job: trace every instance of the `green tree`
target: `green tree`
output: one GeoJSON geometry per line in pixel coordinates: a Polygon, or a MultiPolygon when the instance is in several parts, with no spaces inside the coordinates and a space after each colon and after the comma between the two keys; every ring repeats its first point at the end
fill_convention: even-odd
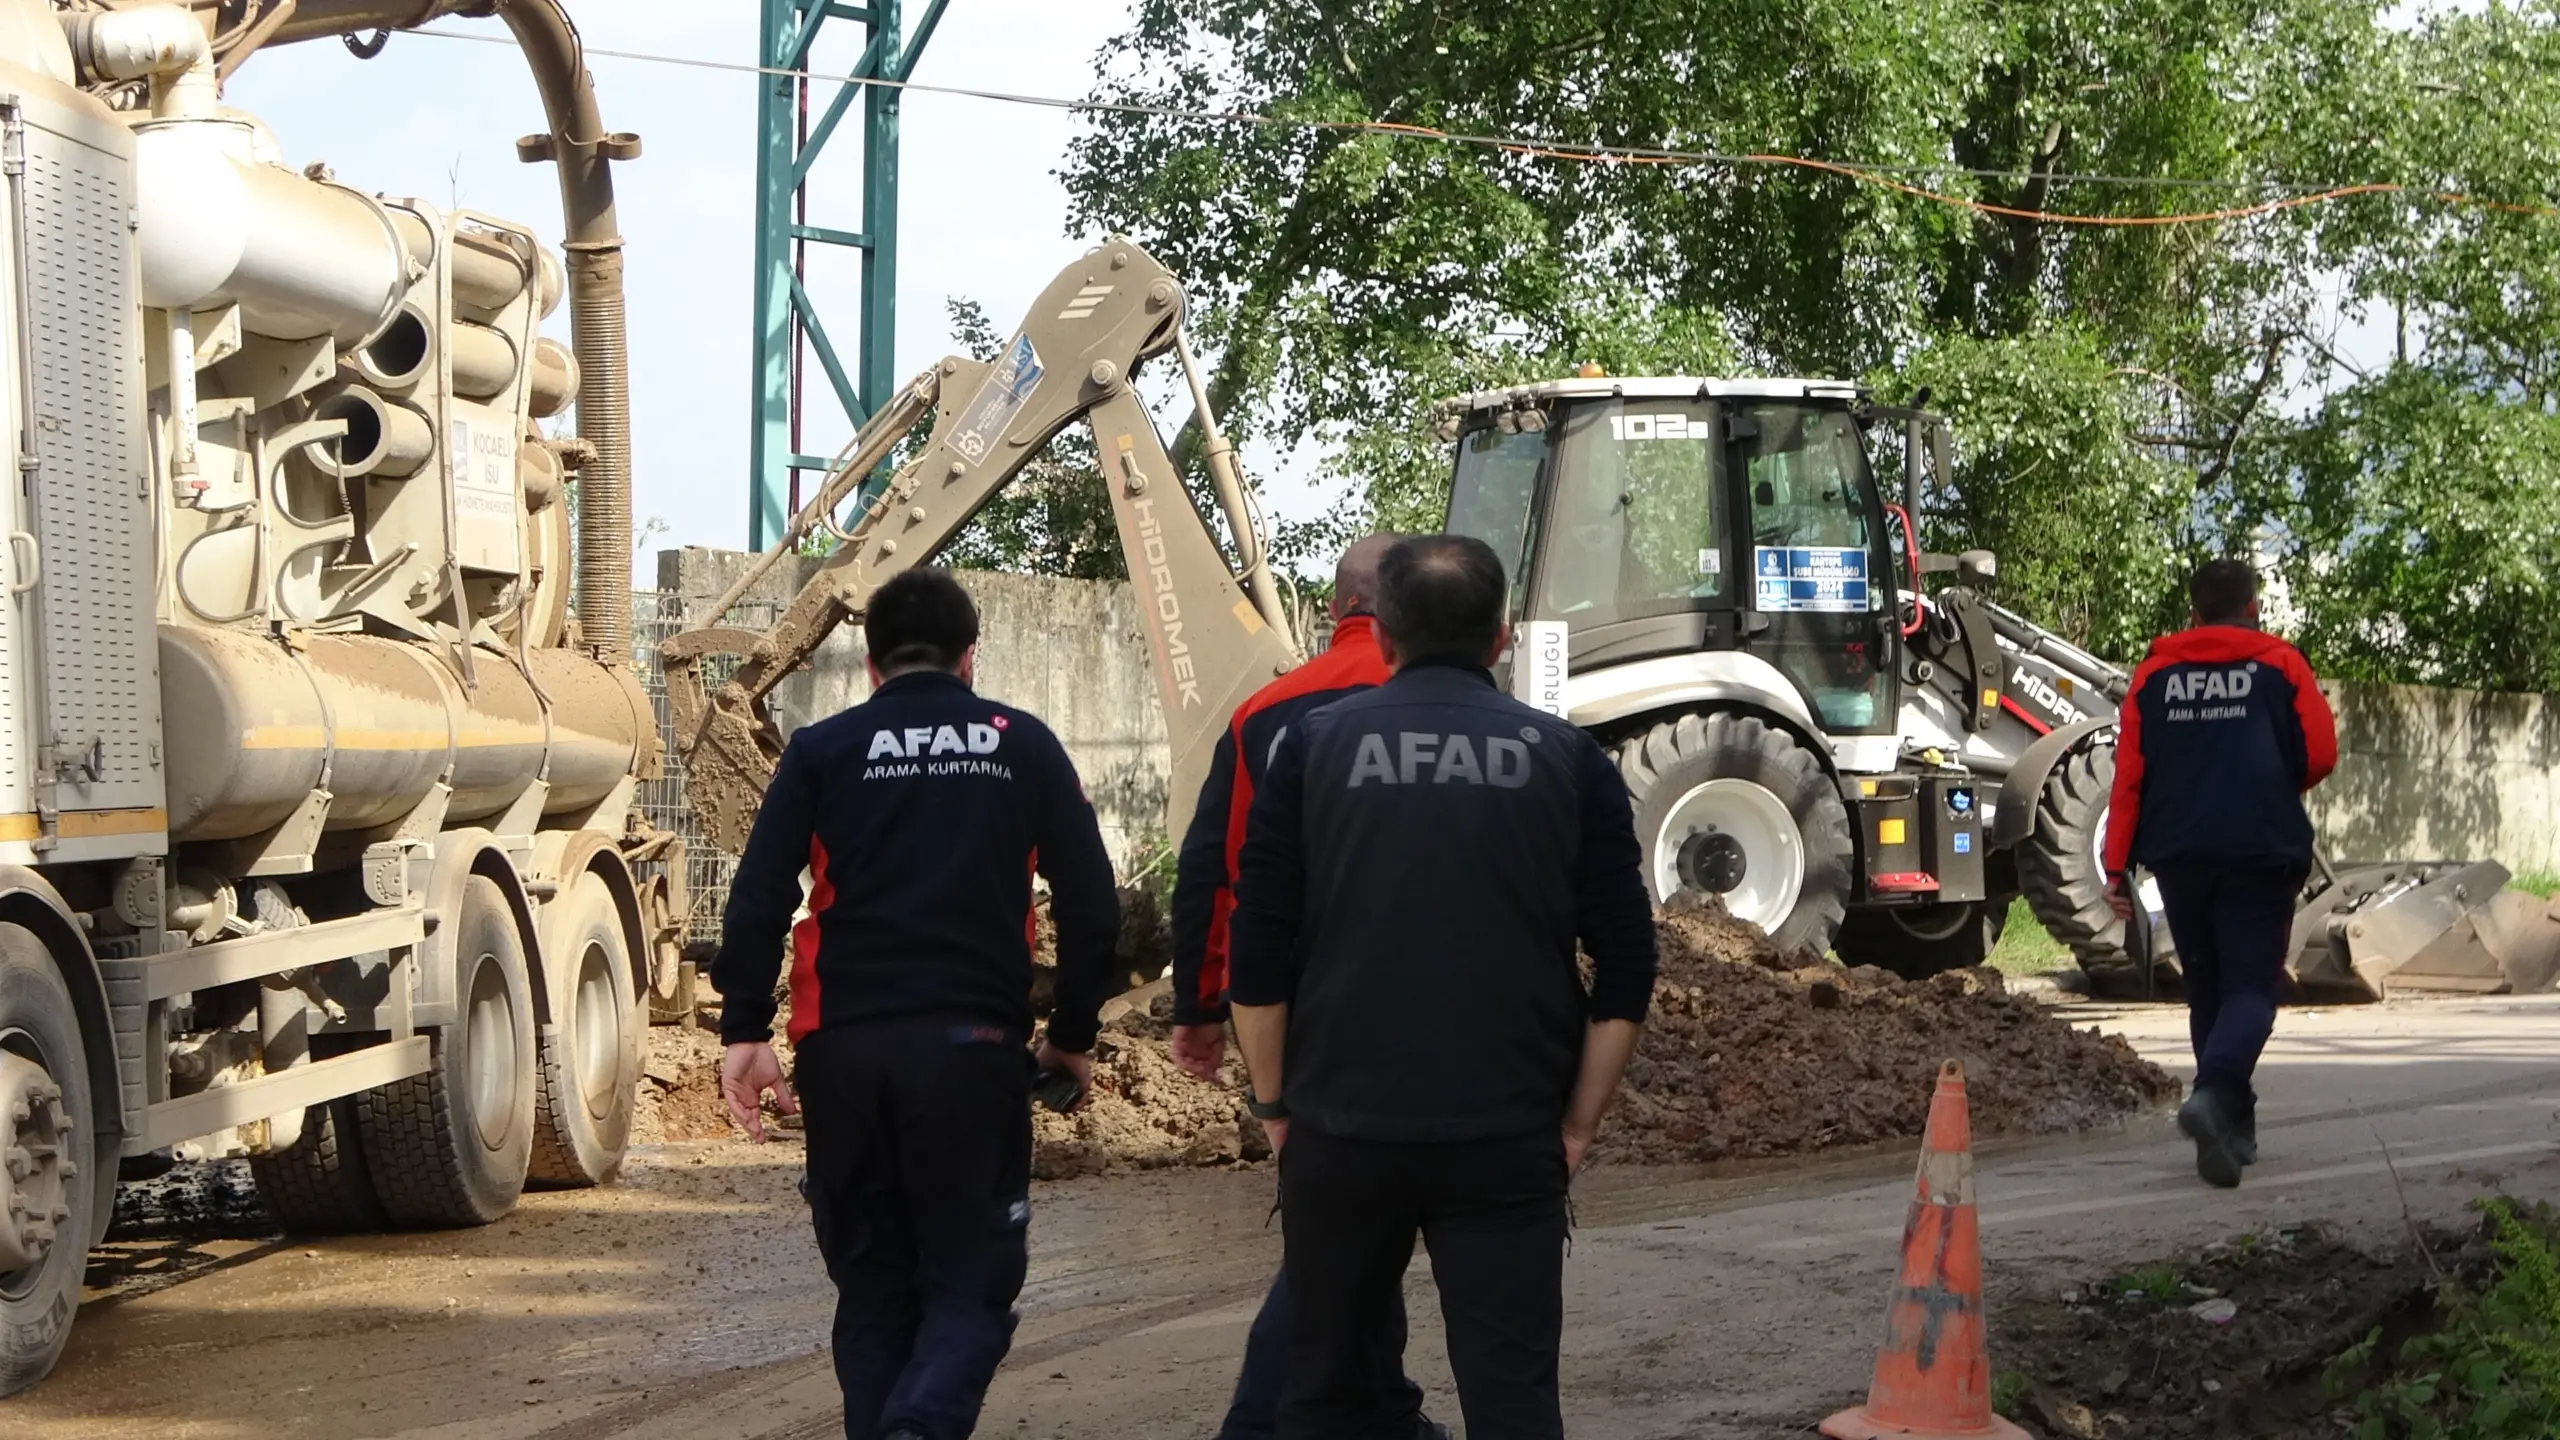
{"type": "MultiPolygon", "coordinates": [[[[2233,208],[2321,178],[2427,178],[2419,159],[2480,143],[2411,115],[2405,85],[2445,43],[2442,22],[2404,33],[2379,23],[2372,0],[1820,0],[1779,8],[1721,0],[1319,1],[1277,9],[1243,0],[1143,0],[1096,99],[1156,108],[1100,114],[1073,145],[1064,172],[1080,226],[1135,234],[1192,284],[1196,323],[1217,353],[1212,396],[1233,424],[1285,446],[1313,432],[1337,443],[1344,496],[1331,528],[1435,521],[1446,464],[1421,422],[1434,395],[1560,373],[1600,352],[1599,334],[1713,337],[1681,357],[1703,369],[1862,375],[1892,397],[1929,385],[1966,425],[1958,477],[1926,521],[1935,540],[2001,549],[2010,596],[2072,635],[2123,656],[2173,613],[2176,571],[2203,554],[2252,548],[2305,488],[2266,471],[2300,427],[2278,411],[2287,383],[2327,378],[2318,283],[2324,264],[2365,275],[2433,253],[2392,223],[2412,207],[2382,200],[2173,226],[2081,226],[1976,210],[1818,170],[1739,164],[1585,164],[1409,136],[1185,119],[1161,111],[1254,112],[1295,122],[1361,122],[1589,145],[1830,157],[1891,167],[1894,178],[1960,201],[2131,218],[2233,208]]],[[[2393,293],[2494,312],[2495,282],[2557,263],[2547,242],[2538,257],[2482,253],[2468,282],[2399,280],[2393,293]]],[[[2498,153],[2537,154],[2555,127],[2505,124],[2492,103],[2475,120],[2500,131],[2498,153]]],[[[1668,369],[1663,346],[1635,346],[1614,369],[1668,369]]],[[[2520,248],[2551,237],[2547,219],[2511,216],[2520,248]]],[[[2496,23],[2547,32],[2548,0],[2496,23]]],[[[2560,353],[2537,340],[2503,374],[2560,353]]]]}

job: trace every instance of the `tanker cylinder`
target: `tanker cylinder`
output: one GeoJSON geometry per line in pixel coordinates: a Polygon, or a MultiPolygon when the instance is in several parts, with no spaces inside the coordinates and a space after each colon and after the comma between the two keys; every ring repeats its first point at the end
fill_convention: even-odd
{"type": "Polygon", "coordinates": [[[154,309],[203,311],[237,304],[247,331],[284,341],[330,337],[344,352],[375,338],[397,316],[409,279],[409,257],[386,209],[372,198],[336,183],[315,181],[253,158],[259,147],[253,123],[217,116],[148,120],[137,125],[136,228],[142,303],[154,309]]]}
{"type": "Polygon", "coordinates": [[[554,339],[538,338],[533,348],[530,406],[532,416],[538,419],[549,418],[562,412],[576,399],[581,381],[581,373],[573,353],[554,339]]]}
{"type": "Polygon", "coordinates": [[[314,419],[345,422],[347,429],[341,438],[312,447],[313,460],[324,473],[341,480],[368,477],[399,480],[416,474],[435,454],[433,426],[427,417],[408,405],[387,399],[367,385],[349,382],[338,385],[315,404],[314,419]]]}
{"type": "Polygon", "coordinates": [[[564,469],[558,453],[543,438],[538,431],[529,428],[527,435],[519,440],[517,452],[517,470],[526,510],[530,513],[541,513],[557,501],[563,489],[564,469]]]}
{"type": "Polygon", "coordinates": [[[453,389],[456,394],[476,400],[489,400],[506,394],[514,385],[521,365],[516,346],[505,334],[493,328],[455,319],[448,328],[448,343],[451,360],[453,389]]]}

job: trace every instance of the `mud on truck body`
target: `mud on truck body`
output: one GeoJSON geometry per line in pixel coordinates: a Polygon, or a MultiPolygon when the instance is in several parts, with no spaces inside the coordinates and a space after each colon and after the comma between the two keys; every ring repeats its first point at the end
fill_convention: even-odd
{"type": "Polygon", "coordinates": [[[379,195],[285,164],[277,137],[219,99],[218,80],[260,43],[433,18],[458,4],[151,5],[54,9],[42,0],[0,2],[0,422],[15,448],[15,481],[0,496],[0,1395],[40,1380],[59,1355],[119,1177],[184,1159],[246,1157],[273,1218],[304,1233],[488,1223],[530,1184],[595,1185],[616,1173],[628,1142],[650,965],[670,948],[667,897],[634,868],[668,844],[629,819],[636,783],[657,765],[652,710],[631,669],[618,251],[604,161],[634,153],[630,136],[602,136],[567,19],[549,2],[507,6],[562,136],[527,140],[524,158],[558,160],[572,224],[568,265],[521,223],[379,195]],[[576,620],[567,477],[587,487],[576,620]],[[563,297],[575,299],[578,354],[538,333],[563,297]],[[583,439],[547,439],[541,423],[577,402],[583,439]]]}

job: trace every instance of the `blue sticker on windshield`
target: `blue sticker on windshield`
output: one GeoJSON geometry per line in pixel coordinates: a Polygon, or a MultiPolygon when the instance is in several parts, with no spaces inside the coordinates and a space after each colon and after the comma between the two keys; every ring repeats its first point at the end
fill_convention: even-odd
{"type": "Polygon", "coordinates": [[[1754,554],[1756,608],[1764,612],[1863,613],[1869,608],[1866,551],[1857,547],[1804,547],[1756,546],[1754,554]]]}

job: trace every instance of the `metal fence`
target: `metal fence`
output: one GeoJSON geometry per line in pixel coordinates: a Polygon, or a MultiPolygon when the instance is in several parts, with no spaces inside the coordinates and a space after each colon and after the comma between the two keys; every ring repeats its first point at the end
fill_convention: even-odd
{"type": "MultiPolygon", "coordinates": [[[[659,643],[691,624],[684,612],[682,597],[672,592],[635,589],[633,609],[634,660],[639,677],[652,705],[661,741],[661,777],[640,786],[638,806],[649,825],[681,835],[686,845],[688,912],[685,923],[685,940],[716,941],[736,862],[702,835],[684,795],[685,767],[673,727],[659,651],[659,643]]],[[[778,619],[778,606],[764,601],[734,607],[727,618],[729,624],[761,630],[778,619]]],[[[716,687],[734,662],[715,662],[705,680],[716,687]]]]}

